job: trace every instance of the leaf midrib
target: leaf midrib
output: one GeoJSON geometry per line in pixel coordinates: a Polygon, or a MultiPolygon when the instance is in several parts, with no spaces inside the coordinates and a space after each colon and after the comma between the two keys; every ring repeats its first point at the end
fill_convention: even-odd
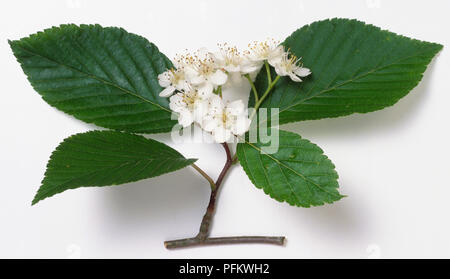
{"type": "Polygon", "coordinates": [[[59,65],[80,73],[90,78],[92,78],[101,82],[105,84],[106,85],[112,86],[124,92],[133,96],[162,109],[168,112],[171,112],[171,110],[151,101],[136,93],[126,89],[114,83],[110,82],[90,73],[87,73],[83,71],[69,65],[63,64],[55,60],[41,54],[32,51],[24,47],[19,44],[15,45],[20,48],[24,51],[29,53],[29,54],[37,56],[59,65]]]}
{"type": "MultiPolygon", "coordinates": [[[[300,101],[290,105],[280,110],[279,109],[278,115],[279,114],[289,109],[305,102],[306,101],[318,96],[322,94],[336,89],[347,84],[358,80],[366,76],[393,65],[407,59],[418,56],[433,50],[429,49],[425,50],[427,51],[420,52],[397,60],[389,64],[376,68],[358,76],[352,79],[345,81],[342,83],[329,88],[324,89],[320,91],[316,94],[308,97],[300,101]]],[[[310,93],[314,87],[312,87],[306,94],[310,93]]]]}
{"type": "MultiPolygon", "coordinates": [[[[52,185],[61,187],[65,186],[69,186],[72,182],[77,180],[78,179],[82,178],[96,174],[101,173],[108,170],[117,168],[121,168],[125,166],[134,164],[137,165],[141,163],[145,162],[148,164],[158,159],[146,158],[141,158],[141,159],[123,162],[119,164],[112,166],[107,166],[102,168],[98,168],[90,172],[85,173],[59,184],[54,184],[52,185]]],[[[159,166],[168,161],[168,159],[163,159],[158,166],[159,166]]],[[[177,161],[182,158],[176,158],[178,159],[171,160],[172,164],[177,161]]],[[[50,189],[45,193],[51,192],[50,189]]],[[[185,159],[187,161],[192,159],[185,159]]],[[[154,168],[157,169],[159,168],[154,168]]],[[[143,171],[142,169],[141,172],[143,171]]]]}
{"type": "MultiPolygon", "coordinates": [[[[261,155],[265,155],[271,159],[276,163],[290,170],[299,176],[304,180],[309,182],[318,188],[322,191],[328,194],[338,198],[341,198],[341,196],[334,193],[330,192],[322,187],[318,184],[312,180],[308,178],[302,174],[293,169],[279,161],[279,160],[273,157],[266,153],[261,153],[262,150],[256,146],[249,142],[245,140],[245,143],[249,145],[255,149],[260,152],[261,155]]],[[[295,196],[295,191],[294,194],[295,196]]]]}

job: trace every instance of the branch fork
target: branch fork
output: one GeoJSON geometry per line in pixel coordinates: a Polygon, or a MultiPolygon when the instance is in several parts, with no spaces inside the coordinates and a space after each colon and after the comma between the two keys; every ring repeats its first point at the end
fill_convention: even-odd
{"type": "Polygon", "coordinates": [[[165,241],[164,244],[167,249],[172,249],[197,246],[199,246],[233,244],[242,244],[247,243],[265,244],[284,245],[285,241],[285,236],[241,236],[219,237],[209,237],[216,206],[217,198],[220,188],[225,177],[232,165],[237,161],[237,157],[232,157],[228,143],[222,143],[226,153],[227,159],[225,164],[215,183],[203,170],[202,170],[195,164],[191,165],[211,184],[211,193],[209,203],[200,226],[199,232],[195,237],[168,241],[165,241]]]}

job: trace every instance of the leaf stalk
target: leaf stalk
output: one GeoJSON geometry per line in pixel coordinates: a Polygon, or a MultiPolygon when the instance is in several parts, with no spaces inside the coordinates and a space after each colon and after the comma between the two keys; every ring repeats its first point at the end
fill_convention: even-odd
{"type": "Polygon", "coordinates": [[[190,165],[209,182],[211,189],[214,190],[216,186],[213,180],[210,176],[194,163],[190,165]]]}

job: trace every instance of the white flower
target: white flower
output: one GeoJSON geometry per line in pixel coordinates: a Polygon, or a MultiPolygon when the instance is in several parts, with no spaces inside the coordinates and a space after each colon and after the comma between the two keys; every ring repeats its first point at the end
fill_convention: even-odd
{"type": "Polygon", "coordinates": [[[208,105],[208,97],[203,95],[199,94],[197,90],[190,88],[189,90],[178,93],[170,97],[170,101],[169,106],[171,110],[179,114],[178,119],[179,124],[185,127],[191,125],[194,121],[201,123],[203,116],[207,113],[208,105]]]}
{"type": "Polygon", "coordinates": [[[251,44],[249,44],[249,50],[247,55],[251,61],[258,62],[261,66],[264,60],[267,60],[269,64],[273,66],[279,62],[285,52],[283,46],[279,45],[278,41],[272,39],[262,42],[254,42],[251,44]]]}
{"type": "Polygon", "coordinates": [[[250,124],[250,120],[247,115],[243,101],[241,100],[234,101],[225,105],[222,99],[216,95],[212,95],[209,100],[209,104],[208,113],[203,118],[202,127],[205,131],[212,132],[215,142],[222,143],[228,141],[234,135],[241,135],[248,131],[250,124]]]}
{"type": "Polygon", "coordinates": [[[195,122],[201,126],[203,130],[211,133],[215,141],[221,143],[229,141],[233,136],[242,135],[249,130],[250,122],[243,100],[239,100],[225,103],[221,96],[227,97],[224,89],[228,86],[242,85],[242,81],[245,80],[244,76],[253,82],[259,71],[266,61],[274,68],[278,76],[289,76],[293,81],[300,82],[300,78],[311,74],[310,70],[301,66],[300,59],[286,51],[274,39],[259,43],[257,42],[249,45],[250,49],[242,54],[234,47],[229,47],[225,44],[219,45],[220,51],[214,54],[203,49],[198,50],[192,54],[177,55],[174,64],[177,68],[169,70],[158,76],[159,84],[165,88],[159,96],[170,97],[170,109],[178,114],[178,122],[185,128],[195,122]]]}
{"type": "Polygon", "coordinates": [[[218,44],[219,48],[219,51],[213,54],[216,63],[218,67],[226,71],[228,76],[226,84],[225,83],[224,88],[228,88],[242,85],[244,79],[243,75],[249,74],[251,76],[256,76],[257,72],[261,69],[262,64],[258,61],[254,61],[249,59],[248,55],[242,55],[236,47],[230,47],[226,43],[222,44],[218,44]]]}
{"type": "Polygon", "coordinates": [[[218,86],[222,85],[226,83],[228,77],[226,73],[218,67],[214,58],[209,52],[203,51],[202,49],[193,55],[187,55],[183,57],[183,61],[185,69],[186,74],[190,83],[194,86],[198,88],[199,93],[206,96],[212,93],[213,89],[218,86]]]}
{"type": "Polygon", "coordinates": [[[248,57],[241,55],[241,54],[236,47],[229,47],[226,43],[222,45],[219,44],[219,51],[213,54],[218,67],[224,69],[228,74],[238,73],[245,74],[253,72],[259,70],[260,67],[254,62],[249,60],[248,57]]]}
{"type": "Polygon", "coordinates": [[[171,69],[162,73],[162,74],[158,75],[158,79],[160,86],[165,88],[164,90],[160,92],[159,96],[163,97],[167,97],[171,96],[174,92],[175,90],[179,90],[180,91],[185,88],[186,84],[185,73],[182,67],[177,69],[171,69]]]}
{"type": "Polygon", "coordinates": [[[219,48],[219,52],[214,53],[213,55],[218,67],[223,69],[229,73],[241,72],[241,64],[243,59],[236,47],[229,47],[226,43],[222,45],[218,44],[219,48]]]}
{"type": "Polygon", "coordinates": [[[309,69],[298,65],[300,58],[298,58],[294,55],[289,55],[289,53],[284,53],[279,63],[275,64],[275,69],[276,73],[280,76],[289,76],[292,80],[296,82],[301,82],[302,80],[298,77],[303,77],[307,76],[311,73],[309,69]]]}

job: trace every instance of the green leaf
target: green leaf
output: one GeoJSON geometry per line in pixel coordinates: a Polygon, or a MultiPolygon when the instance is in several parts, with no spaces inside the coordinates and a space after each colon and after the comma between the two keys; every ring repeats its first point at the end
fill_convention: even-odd
{"type": "MultiPolygon", "coordinates": [[[[304,82],[298,83],[293,82],[288,78],[281,78],[269,96],[260,107],[273,108],[279,108],[279,124],[297,121],[343,116],[355,113],[365,113],[378,110],[394,104],[416,86],[421,79],[422,75],[432,58],[442,49],[442,45],[412,39],[389,32],[356,20],[340,19],[332,19],[316,22],[303,27],[296,31],[282,43],[288,49],[298,57],[302,58],[304,66],[312,70],[311,76],[304,78],[304,82]]],[[[267,78],[266,71],[262,70],[256,79],[256,87],[261,95],[267,87],[267,78]]],[[[250,104],[254,106],[254,99],[251,94],[250,104]]]]}
{"type": "Polygon", "coordinates": [[[139,36],[127,32],[120,28],[110,27],[104,28],[98,25],[84,25],[78,26],[71,24],[51,28],[17,41],[9,41],[11,48],[34,89],[38,92],[47,103],[81,120],[104,127],[118,130],[141,133],[169,132],[176,122],[172,120],[167,98],[159,98],[159,92],[163,89],[158,85],[157,75],[172,67],[170,60],[158,50],[156,46],[139,36]]]}
{"type": "Polygon", "coordinates": [[[160,142],[137,135],[114,131],[93,131],[77,134],[65,139],[56,149],[51,156],[42,184],[35,197],[32,204],[66,190],[78,188],[84,186],[98,186],[117,185],[157,176],[183,168],[193,163],[197,159],[187,159],[175,150],[160,142]]]}
{"type": "Polygon", "coordinates": [[[247,142],[238,144],[237,153],[240,163],[254,185],[258,188],[262,188],[264,192],[276,200],[281,202],[285,201],[291,205],[306,207],[321,205],[339,200],[344,196],[340,195],[337,189],[339,186],[337,181],[338,175],[332,162],[324,155],[322,150],[316,145],[294,133],[281,130],[279,132],[279,148],[277,152],[273,154],[267,154],[261,151],[261,148],[270,144],[254,143],[247,142]]]}

